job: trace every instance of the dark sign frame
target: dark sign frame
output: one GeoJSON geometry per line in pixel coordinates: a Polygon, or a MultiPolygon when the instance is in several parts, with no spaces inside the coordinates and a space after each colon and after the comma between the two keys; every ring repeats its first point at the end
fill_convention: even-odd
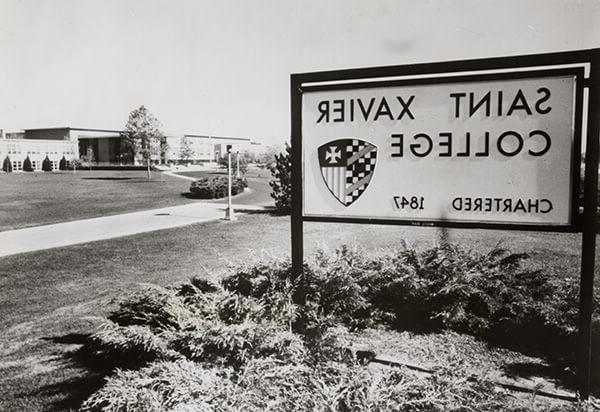
{"type": "Polygon", "coordinates": [[[595,258],[598,169],[600,122],[600,48],[578,51],[454,61],[293,74],[290,79],[291,93],[291,157],[292,163],[291,180],[292,212],[291,224],[292,246],[292,270],[295,275],[301,277],[303,265],[303,221],[448,227],[582,233],[581,289],[579,315],[579,356],[578,371],[580,396],[588,398],[590,388],[591,338],[591,323],[595,258]],[[539,78],[573,74],[576,83],[574,115],[574,135],[572,161],[571,215],[569,224],[561,225],[425,220],[356,218],[352,217],[304,216],[303,203],[302,104],[302,93],[311,91],[406,85],[466,82],[507,79],[539,78]],[[581,149],[583,126],[584,94],[587,88],[588,94],[584,194],[583,203],[578,196],[581,189],[580,178],[581,149]],[[435,77],[393,80],[388,78],[412,76],[436,76],[435,77]]]}

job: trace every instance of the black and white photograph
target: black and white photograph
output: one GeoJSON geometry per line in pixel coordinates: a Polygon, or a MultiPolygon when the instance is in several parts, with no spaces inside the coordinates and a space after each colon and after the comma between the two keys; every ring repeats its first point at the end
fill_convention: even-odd
{"type": "Polygon", "coordinates": [[[600,227],[600,0],[222,0],[0,0],[0,411],[101,411],[112,412],[213,411],[600,412],[600,254],[596,242],[600,227]]]}

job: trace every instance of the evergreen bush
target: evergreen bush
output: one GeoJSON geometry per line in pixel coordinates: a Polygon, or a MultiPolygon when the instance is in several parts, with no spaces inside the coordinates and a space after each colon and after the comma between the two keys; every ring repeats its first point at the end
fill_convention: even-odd
{"type": "Polygon", "coordinates": [[[43,160],[42,165],[42,170],[45,172],[52,172],[53,169],[52,164],[52,163],[47,155],[43,160]]]}
{"type": "Polygon", "coordinates": [[[291,210],[291,146],[286,143],[285,152],[275,156],[275,164],[270,167],[270,171],[275,180],[270,181],[269,183],[272,189],[271,197],[275,200],[275,206],[280,213],[289,213],[291,210]]]}
{"type": "Polygon", "coordinates": [[[2,170],[5,172],[9,173],[12,172],[13,169],[11,160],[10,159],[7,155],[3,162],[2,170]]]}
{"type": "Polygon", "coordinates": [[[60,160],[59,163],[59,170],[63,171],[67,170],[67,161],[64,155],[60,160]]]}
{"type": "MultiPolygon", "coordinates": [[[[228,178],[223,176],[206,176],[195,181],[191,184],[190,189],[191,196],[195,198],[206,199],[222,198],[228,196],[228,178]]],[[[232,196],[239,194],[247,187],[247,183],[245,179],[232,179],[232,196]]]]}
{"type": "MultiPolygon", "coordinates": [[[[440,368],[432,376],[416,378],[403,369],[380,374],[359,365],[352,351],[349,328],[384,325],[405,329],[452,330],[503,343],[526,352],[534,351],[563,366],[573,366],[576,334],[578,289],[570,279],[557,279],[531,266],[527,255],[496,248],[485,254],[471,252],[450,243],[422,251],[406,248],[390,253],[371,256],[361,250],[344,246],[330,254],[319,252],[311,264],[305,264],[302,278],[294,278],[288,261],[274,261],[239,268],[222,280],[221,285],[196,278],[177,287],[155,287],[126,298],[93,337],[90,352],[119,369],[102,388],[84,402],[82,410],[206,409],[275,410],[462,410],[473,399],[473,410],[527,410],[510,404],[510,397],[484,380],[471,381],[454,367],[440,368]]],[[[600,308],[596,301],[593,328],[594,343],[600,339],[600,308]]],[[[595,369],[600,361],[597,348],[593,353],[595,369]]]]}
{"type": "Polygon", "coordinates": [[[23,171],[29,172],[33,172],[34,170],[32,166],[31,160],[30,160],[29,156],[27,156],[23,163],[23,171]]]}

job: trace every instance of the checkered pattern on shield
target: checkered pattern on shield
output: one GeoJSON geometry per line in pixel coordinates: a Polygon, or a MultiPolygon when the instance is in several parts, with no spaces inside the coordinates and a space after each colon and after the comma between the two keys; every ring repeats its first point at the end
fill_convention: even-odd
{"type": "Polygon", "coordinates": [[[377,147],[370,143],[356,138],[347,138],[332,141],[320,146],[318,150],[321,173],[328,188],[335,198],[345,206],[349,206],[357,200],[367,188],[373,175],[377,157],[377,147]]]}

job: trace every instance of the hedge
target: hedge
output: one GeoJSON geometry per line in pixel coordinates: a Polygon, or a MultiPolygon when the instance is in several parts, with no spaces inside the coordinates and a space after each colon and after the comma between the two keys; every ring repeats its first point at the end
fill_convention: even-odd
{"type": "MultiPolygon", "coordinates": [[[[227,196],[228,192],[228,181],[227,177],[221,176],[206,176],[208,177],[203,177],[193,182],[190,187],[190,192],[193,198],[208,199],[222,198],[227,196]]],[[[247,186],[245,179],[232,179],[232,195],[236,195],[242,192],[247,186]]]]}

